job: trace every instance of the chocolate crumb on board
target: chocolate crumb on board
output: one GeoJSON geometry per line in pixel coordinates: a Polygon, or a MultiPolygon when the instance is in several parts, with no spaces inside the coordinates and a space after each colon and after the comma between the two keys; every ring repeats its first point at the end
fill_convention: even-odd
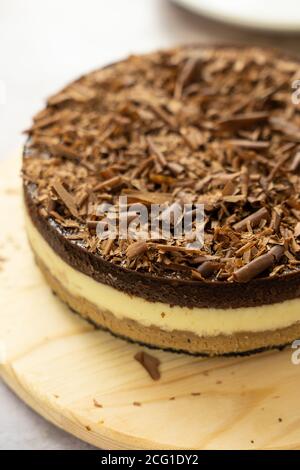
{"type": "Polygon", "coordinates": [[[103,408],[103,405],[99,403],[96,399],[93,399],[93,403],[95,407],[99,408],[103,408]]]}
{"type": "Polygon", "coordinates": [[[160,360],[155,357],[151,355],[144,351],[140,351],[135,354],[134,359],[140,363],[148,373],[152,379],[156,381],[160,379],[160,374],[159,370],[160,360]]]}
{"type": "Polygon", "coordinates": [[[134,401],[133,404],[135,406],[141,406],[141,403],[136,401],[134,401]]]}
{"type": "Polygon", "coordinates": [[[24,153],[23,172],[25,184],[34,187],[33,197],[43,217],[51,219],[65,231],[72,242],[116,265],[144,273],[180,280],[231,282],[298,272],[300,268],[300,114],[290,99],[292,79],[300,74],[298,59],[286,58],[276,51],[254,47],[203,47],[195,45],[135,56],[84,76],[47,100],[46,108],[36,115],[31,128],[27,130],[28,140],[24,153]],[[197,251],[188,250],[186,240],[174,237],[136,244],[131,240],[116,239],[105,243],[98,240],[96,234],[97,223],[106,221],[97,214],[97,206],[105,200],[118,208],[118,196],[127,196],[128,204],[171,204],[175,202],[205,205],[205,245],[197,251]],[[283,256],[269,256],[273,246],[285,246],[283,256]]]}

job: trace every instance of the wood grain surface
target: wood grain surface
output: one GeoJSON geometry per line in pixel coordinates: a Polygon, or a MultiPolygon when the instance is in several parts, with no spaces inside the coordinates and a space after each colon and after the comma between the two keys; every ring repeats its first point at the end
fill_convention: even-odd
{"type": "Polygon", "coordinates": [[[237,449],[259,448],[274,449],[300,449],[300,408],[298,401],[300,382],[300,367],[292,364],[290,347],[281,352],[273,351],[246,357],[209,359],[169,353],[156,350],[150,352],[161,360],[161,379],[155,383],[133,357],[142,347],[112,337],[109,333],[98,331],[74,314],[52,294],[34,263],[24,231],[18,160],[11,160],[0,165],[0,202],[1,216],[0,249],[0,371],[3,379],[29,405],[48,420],[80,438],[101,448],[110,449],[237,449]]]}

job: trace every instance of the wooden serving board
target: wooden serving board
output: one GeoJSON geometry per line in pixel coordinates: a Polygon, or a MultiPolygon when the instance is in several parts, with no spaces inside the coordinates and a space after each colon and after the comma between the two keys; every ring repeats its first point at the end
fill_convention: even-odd
{"type": "Polygon", "coordinates": [[[12,160],[0,165],[0,198],[1,220],[0,243],[0,371],[3,378],[19,397],[48,420],[85,441],[105,449],[235,449],[261,448],[290,449],[300,448],[300,407],[299,402],[300,368],[291,363],[291,348],[281,352],[269,352],[246,357],[209,359],[169,353],[156,350],[150,352],[161,360],[161,379],[156,383],[132,357],[141,347],[116,338],[105,332],[97,331],[73,313],[52,294],[33,261],[24,230],[18,161],[12,160]]]}

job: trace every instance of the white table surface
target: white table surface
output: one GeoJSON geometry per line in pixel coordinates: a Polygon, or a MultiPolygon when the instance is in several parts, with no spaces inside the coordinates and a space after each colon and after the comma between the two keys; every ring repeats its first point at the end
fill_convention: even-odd
{"type": "MultiPolygon", "coordinates": [[[[291,35],[285,36],[257,33],[219,24],[204,18],[197,17],[177,7],[167,0],[0,0],[0,160],[16,153],[24,140],[21,131],[30,125],[31,116],[41,108],[46,97],[55,92],[67,82],[87,71],[135,52],[142,52],[177,44],[200,41],[205,42],[242,42],[280,46],[298,53],[300,36],[291,35]]],[[[22,403],[5,385],[0,382],[0,449],[89,449],[90,447],[46,422],[22,403]]]]}

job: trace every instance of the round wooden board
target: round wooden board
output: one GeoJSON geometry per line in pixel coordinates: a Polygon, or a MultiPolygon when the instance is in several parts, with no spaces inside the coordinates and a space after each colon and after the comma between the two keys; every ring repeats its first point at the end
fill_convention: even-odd
{"type": "Polygon", "coordinates": [[[116,338],[105,332],[97,331],[73,313],[52,294],[35,265],[24,232],[18,160],[12,160],[0,165],[0,198],[1,220],[0,243],[0,345],[1,375],[8,384],[25,402],[51,422],[82,439],[101,448],[112,449],[235,449],[261,448],[290,449],[300,448],[300,408],[298,402],[300,383],[300,368],[291,363],[291,350],[269,352],[246,357],[209,359],[169,353],[156,350],[150,352],[161,360],[161,380],[155,383],[132,357],[141,347],[116,338]]]}

